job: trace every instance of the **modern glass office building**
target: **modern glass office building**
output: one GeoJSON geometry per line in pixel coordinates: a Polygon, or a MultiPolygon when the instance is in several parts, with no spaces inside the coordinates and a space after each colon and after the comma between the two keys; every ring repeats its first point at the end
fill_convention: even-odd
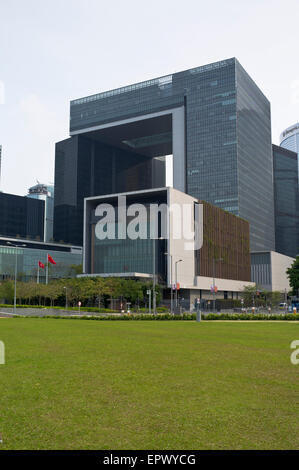
{"type": "MultiPolygon", "coordinates": [[[[275,249],[274,229],[273,176],[271,138],[270,103],[236,59],[232,58],[211,64],[79,99],[72,101],[70,109],[70,130],[71,138],[56,145],[56,156],[54,236],[78,243],[82,240],[81,225],[83,213],[82,197],[163,186],[151,175],[144,183],[137,173],[137,161],[149,165],[149,161],[165,155],[173,155],[173,187],[196,198],[207,201],[250,222],[251,238],[251,248],[255,250],[275,249]],[[127,176],[121,166],[124,156],[127,161],[134,160],[134,165],[128,165],[127,176]],[[126,180],[130,182],[129,186],[123,187],[126,180]],[[119,179],[112,177],[118,173],[119,179]]],[[[146,174],[143,166],[141,173],[146,174]]]]}
{"type": "Polygon", "coordinates": [[[297,153],[288,150],[273,144],[274,191],[275,213],[275,224],[276,252],[292,257],[296,257],[299,252],[299,197],[298,184],[297,161],[297,153]]]}
{"type": "Polygon", "coordinates": [[[299,123],[296,123],[283,131],[280,136],[280,146],[284,148],[294,152],[297,153],[298,157],[298,183],[299,181],[299,123]]]}
{"type": "MultiPolygon", "coordinates": [[[[0,280],[13,279],[15,270],[15,263],[17,258],[17,274],[18,280],[27,281],[37,281],[38,265],[39,260],[46,266],[47,259],[47,255],[50,254],[56,263],[56,265],[49,264],[49,280],[65,277],[71,277],[76,275],[76,265],[79,269],[82,264],[82,248],[73,246],[55,244],[30,241],[23,239],[16,239],[0,237],[0,280]]],[[[41,283],[46,281],[46,269],[39,268],[39,279],[41,283]]]]}
{"type": "Polygon", "coordinates": [[[29,198],[42,200],[45,204],[44,229],[43,241],[48,242],[53,240],[53,227],[54,205],[54,185],[47,185],[39,183],[29,188],[27,197],[29,198]]]}
{"type": "Polygon", "coordinates": [[[0,185],[1,183],[1,169],[2,155],[2,145],[0,145],[0,185]]]}
{"type": "Polygon", "coordinates": [[[17,237],[43,240],[44,232],[44,221],[45,205],[44,201],[29,198],[11,194],[4,193],[0,193],[0,236],[17,237]]]}

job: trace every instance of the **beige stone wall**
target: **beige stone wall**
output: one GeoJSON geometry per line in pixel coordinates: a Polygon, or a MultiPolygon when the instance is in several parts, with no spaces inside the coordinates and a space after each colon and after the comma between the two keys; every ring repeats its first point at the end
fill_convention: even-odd
{"type": "Polygon", "coordinates": [[[276,291],[285,292],[285,288],[288,292],[290,289],[289,281],[286,274],[286,269],[290,267],[294,260],[294,258],[271,251],[271,262],[272,284],[272,291],[276,291]]]}

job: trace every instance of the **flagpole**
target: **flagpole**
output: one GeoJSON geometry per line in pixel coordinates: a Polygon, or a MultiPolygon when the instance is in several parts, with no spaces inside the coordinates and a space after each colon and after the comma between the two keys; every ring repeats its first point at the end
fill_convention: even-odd
{"type": "Polygon", "coordinates": [[[37,284],[39,284],[39,263],[38,261],[38,266],[37,279],[37,284]]]}
{"type": "Polygon", "coordinates": [[[48,252],[47,254],[47,259],[46,264],[47,262],[46,267],[46,283],[48,286],[48,252]]]}

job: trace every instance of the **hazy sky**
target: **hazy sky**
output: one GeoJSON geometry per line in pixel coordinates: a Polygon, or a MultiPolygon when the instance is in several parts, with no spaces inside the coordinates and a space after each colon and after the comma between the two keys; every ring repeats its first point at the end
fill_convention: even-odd
{"type": "Polygon", "coordinates": [[[0,0],[0,143],[3,147],[1,191],[25,195],[28,188],[38,180],[47,183],[54,180],[54,142],[68,137],[69,113],[69,101],[76,98],[235,56],[255,81],[270,101],[272,108],[272,135],[274,143],[279,143],[279,134],[285,128],[299,120],[299,60],[298,56],[299,32],[299,0],[187,0],[183,1],[173,0],[50,0],[0,0]]]}

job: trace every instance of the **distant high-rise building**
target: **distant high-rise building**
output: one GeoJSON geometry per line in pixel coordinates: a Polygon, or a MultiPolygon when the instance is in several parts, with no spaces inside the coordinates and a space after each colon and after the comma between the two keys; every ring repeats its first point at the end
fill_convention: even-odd
{"type": "Polygon", "coordinates": [[[54,185],[46,185],[38,183],[38,184],[28,189],[28,198],[43,200],[45,203],[44,226],[44,230],[43,241],[47,242],[53,240],[53,226],[54,204],[54,185]]]}
{"type": "Polygon", "coordinates": [[[45,205],[44,201],[31,199],[27,197],[4,193],[0,193],[0,237],[18,237],[39,240],[43,240],[44,230],[44,217],[45,205]]]}
{"type": "Polygon", "coordinates": [[[152,178],[151,161],[157,157],[173,155],[173,188],[200,200],[204,200],[246,220],[250,223],[251,250],[275,250],[274,221],[273,177],[270,103],[237,60],[232,58],[177,73],[74,100],[70,107],[70,130],[71,138],[56,145],[55,184],[54,236],[73,243],[82,243],[83,199],[87,197],[119,192],[139,190],[163,186],[152,178]]]}
{"type": "Polygon", "coordinates": [[[0,188],[1,186],[1,169],[2,155],[2,145],[0,145],[0,188]]]}
{"type": "Polygon", "coordinates": [[[280,136],[280,146],[293,152],[296,152],[298,156],[297,169],[298,167],[298,176],[299,174],[299,122],[289,127],[282,132],[280,136]]]}
{"type": "Polygon", "coordinates": [[[275,225],[276,252],[292,257],[296,257],[299,252],[299,199],[298,176],[297,169],[298,165],[297,160],[298,160],[297,153],[275,145],[273,145],[274,191],[275,225]]]}

